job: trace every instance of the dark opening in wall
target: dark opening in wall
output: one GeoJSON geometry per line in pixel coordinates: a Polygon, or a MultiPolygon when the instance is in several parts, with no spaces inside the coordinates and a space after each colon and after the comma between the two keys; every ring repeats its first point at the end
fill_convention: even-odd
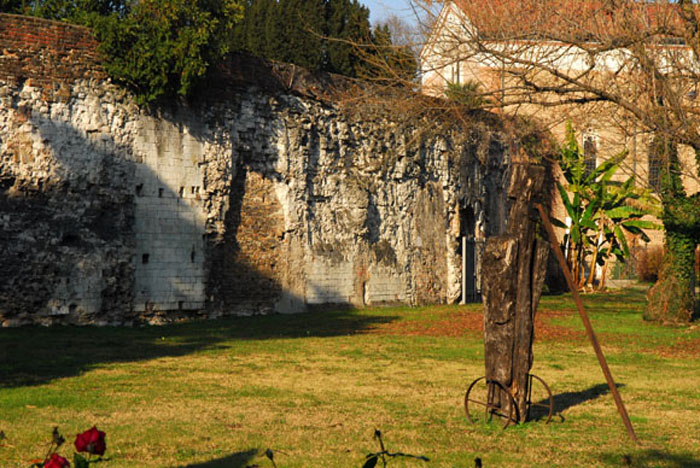
{"type": "Polygon", "coordinates": [[[144,264],[148,264],[149,262],[149,254],[146,253],[142,255],[142,263],[144,264]]]}
{"type": "Polygon", "coordinates": [[[178,301],[178,310],[182,310],[184,305],[184,301],[178,301]]]}
{"type": "Polygon", "coordinates": [[[61,245],[66,246],[79,246],[81,243],[80,235],[79,237],[76,233],[68,233],[64,234],[61,240],[61,245]]]}
{"type": "Polygon", "coordinates": [[[466,205],[460,209],[460,234],[469,238],[475,238],[476,223],[476,219],[474,211],[472,207],[466,205]]]}
{"type": "Polygon", "coordinates": [[[181,186],[179,189],[178,194],[179,198],[183,198],[184,194],[185,188],[181,186]]]}
{"type": "Polygon", "coordinates": [[[465,206],[460,209],[460,233],[463,238],[458,240],[458,252],[463,258],[463,269],[462,274],[466,276],[463,279],[464,292],[463,302],[480,302],[481,298],[478,276],[478,264],[477,251],[480,245],[475,238],[476,224],[476,219],[474,211],[471,206],[465,206]]]}
{"type": "Polygon", "coordinates": [[[164,190],[163,188],[159,188],[158,191],[158,197],[161,198],[163,197],[164,190]]]}
{"type": "Polygon", "coordinates": [[[140,197],[141,195],[142,197],[143,185],[144,184],[137,184],[135,188],[136,195],[140,197]]]}
{"type": "Polygon", "coordinates": [[[190,255],[191,264],[195,262],[196,253],[195,252],[195,247],[193,245],[190,255]]]}

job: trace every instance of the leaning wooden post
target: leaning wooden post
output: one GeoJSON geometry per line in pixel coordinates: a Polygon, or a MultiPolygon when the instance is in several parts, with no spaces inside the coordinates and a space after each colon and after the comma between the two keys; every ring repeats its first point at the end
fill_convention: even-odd
{"type": "MultiPolygon", "coordinates": [[[[534,317],[544,280],[548,251],[547,243],[537,237],[538,222],[535,213],[531,212],[532,201],[542,199],[547,177],[546,168],[526,163],[517,163],[512,166],[506,194],[508,207],[503,231],[499,235],[487,238],[482,264],[484,311],[484,339],[486,374],[487,381],[496,381],[511,393],[518,409],[516,416],[519,421],[525,421],[526,415],[528,388],[528,375],[533,361],[534,317]]],[[[491,406],[503,408],[510,403],[501,401],[488,401],[491,406]]],[[[499,399],[503,396],[495,392],[489,399],[499,399]]]]}
{"type": "Polygon", "coordinates": [[[593,330],[592,325],[586,313],[571,274],[567,266],[566,261],[558,243],[554,230],[544,207],[537,202],[536,206],[543,221],[549,237],[551,245],[562,269],[583,322],[588,336],[591,342],[605,377],[613,397],[619,413],[627,430],[629,437],[637,443],[638,439],[635,433],[627,412],[616,386],[604,355],[593,330]]]}

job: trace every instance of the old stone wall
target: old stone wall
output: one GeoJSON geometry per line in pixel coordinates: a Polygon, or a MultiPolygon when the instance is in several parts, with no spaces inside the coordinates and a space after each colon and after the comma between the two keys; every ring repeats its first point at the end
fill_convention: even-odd
{"type": "Polygon", "coordinates": [[[477,218],[469,235],[481,235],[500,222],[503,172],[507,169],[510,141],[495,123],[476,122],[469,131],[420,132],[421,124],[401,122],[384,112],[348,112],[328,98],[329,79],[309,76],[300,70],[238,57],[222,68],[193,104],[175,103],[155,109],[138,108],[130,94],[109,81],[100,71],[89,32],[83,28],[11,15],[0,15],[0,257],[0,321],[5,327],[33,323],[91,323],[104,324],[159,323],[184,317],[304,311],[309,304],[340,303],[360,306],[390,302],[417,304],[456,301],[460,293],[459,235],[466,233],[458,214],[467,205],[477,218]],[[72,58],[77,66],[58,68],[72,58]],[[45,41],[44,30],[55,35],[45,41]]]}

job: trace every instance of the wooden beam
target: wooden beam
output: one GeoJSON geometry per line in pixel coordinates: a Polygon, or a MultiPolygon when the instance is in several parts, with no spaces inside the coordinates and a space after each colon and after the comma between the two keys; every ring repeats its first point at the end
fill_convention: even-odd
{"type": "Polygon", "coordinates": [[[573,281],[572,275],[568,268],[565,258],[560,248],[551,222],[544,208],[541,204],[537,203],[535,205],[539,212],[544,223],[553,250],[563,271],[568,284],[589,338],[591,342],[613,397],[619,413],[627,430],[629,436],[634,442],[639,442],[632,425],[625,407],[612,376],[606,360],[599,343],[593,330],[592,325],[584,309],[582,300],[573,281]]]}

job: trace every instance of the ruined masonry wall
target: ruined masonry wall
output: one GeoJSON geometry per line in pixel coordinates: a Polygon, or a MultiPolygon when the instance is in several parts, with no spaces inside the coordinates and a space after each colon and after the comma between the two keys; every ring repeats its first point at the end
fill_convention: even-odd
{"type": "Polygon", "coordinates": [[[459,295],[459,208],[466,203],[474,209],[481,230],[494,220],[497,195],[484,187],[499,187],[507,157],[503,135],[483,123],[468,136],[420,135],[417,130],[380,115],[351,116],[306,90],[323,88],[320,82],[298,83],[297,69],[283,79],[267,64],[231,66],[193,106],[177,104],[154,111],[138,107],[128,93],[111,83],[100,69],[93,41],[86,28],[0,13],[0,259],[0,323],[4,326],[65,323],[104,324],[160,323],[186,317],[304,311],[310,304],[337,303],[364,305],[391,302],[417,304],[455,301],[459,295]]]}
{"type": "Polygon", "coordinates": [[[161,321],[169,310],[204,310],[204,238],[206,217],[199,192],[204,184],[200,154],[212,150],[206,143],[198,142],[180,125],[144,114],[118,88],[85,82],[70,84],[70,95],[63,100],[47,101],[41,90],[25,83],[20,87],[0,86],[0,139],[2,163],[0,182],[4,189],[0,203],[3,214],[2,256],[5,260],[0,295],[9,324],[31,322],[48,323],[66,320],[71,323],[129,323],[136,320],[161,321]]]}

